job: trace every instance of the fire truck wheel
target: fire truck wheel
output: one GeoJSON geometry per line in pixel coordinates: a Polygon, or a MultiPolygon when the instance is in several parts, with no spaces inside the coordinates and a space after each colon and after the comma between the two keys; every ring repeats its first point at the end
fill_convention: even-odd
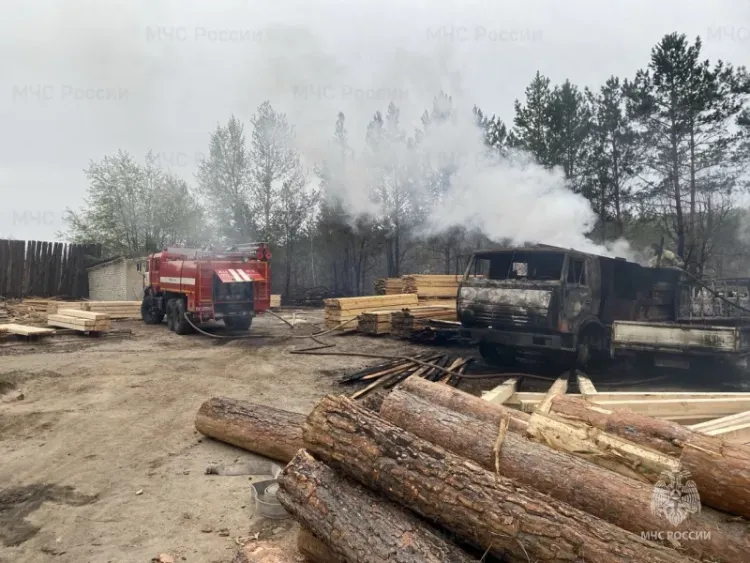
{"type": "Polygon", "coordinates": [[[167,303],[166,309],[167,325],[170,331],[175,331],[175,317],[174,310],[175,300],[171,298],[167,303]]]}
{"type": "Polygon", "coordinates": [[[141,306],[141,313],[142,319],[146,324],[155,325],[161,324],[164,318],[164,313],[154,307],[154,301],[152,296],[148,295],[143,300],[141,306]]]}
{"type": "Polygon", "coordinates": [[[189,334],[193,332],[193,328],[185,317],[186,309],[185,301],[181,299],[177,299],[174,305],[175,318],[174,323],[176,334],[181,335],[189,334]]]}
{"type": "Polygon", "coordinates": [[[251,325],[252,319],[251,317],[230,317],[224,319],[224,323],[227,330],[232,331],[248,331],[251,325]]]}

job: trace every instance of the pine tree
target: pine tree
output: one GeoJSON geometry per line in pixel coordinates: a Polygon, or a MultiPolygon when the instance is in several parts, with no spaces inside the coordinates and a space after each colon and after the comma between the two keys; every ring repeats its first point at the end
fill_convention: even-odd
{"type": "Polygon", "coordinates": [[[538,162],[547,167],[554,165],[550,151],[550,134],[552,93],[549,79],[537,72],[531,83],[525,90],[526,99],[523,105],[519,100],[515,100],[514,136],[518,146],[532,154],[538,162]]]}
{"type": "Polygon", "coordinates": [[[555,88],[550,96],[549,109],[549,124],[547,139],[548,164],[552,166],[561,166],[567,181],[573,191],[580,192],[587,179],[587,160],[590,149],[590,137],[592,112],[586,96],[567,79],[563,85],[555,88]]]}
{"type": "Polygon", "coordinates": [[[711,253],[703,252],[707,247],[698,239],[698,230],[707,228],[722,216],[715,210],[729,206],[738,185],[739,173],[734,156],[741,141],[741,135],[728,128],[741,111],[745,89],[743,79],[744,69],[737,70],[719,61],[713,68],[709,61],[700,59],[702,44],[699,37],[691,46],[684,34],[672,33],[664,37],[652,50],[650,63],[647,69],[638,71],[634,80],[625,84],[630,114],[640,125],[640,134],[646,149],[645,165],[653,178],[645,193],[662,207],[654,210],[660,216],[676,245],[677,254],[693,272],[700,271],[711,253]]]}
{"type": "Polygon", "coordinates": [[[626,114],[625,100],[621,83],[617,77],[611,76],[597,93],[586,91],[592,111],[591,150],[589,156],[591,176],[590,192],[586,194],[593,204],[599,216],[600,237],[603,242],[607,237],[606,226],[610,218],[614,221],[615,228],[614,237],[618,238],[623,235],[624,227],[623,217],[626,205],[630,202],[632,181],[638,170],[637,136],[626,114]]]}

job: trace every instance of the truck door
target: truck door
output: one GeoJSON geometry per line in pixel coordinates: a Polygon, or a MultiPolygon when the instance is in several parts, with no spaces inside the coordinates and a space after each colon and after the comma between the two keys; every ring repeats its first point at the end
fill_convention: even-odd
{"type": "Polygon", "coordinates": [[[568,255],[567,260],[564,289],[564,301],[563,314],[572,333],[583,318],[596,313],[593,309],[593,298],[589,282],[590,266],[588,269],[585,258],[572,255],[568,255]]]}

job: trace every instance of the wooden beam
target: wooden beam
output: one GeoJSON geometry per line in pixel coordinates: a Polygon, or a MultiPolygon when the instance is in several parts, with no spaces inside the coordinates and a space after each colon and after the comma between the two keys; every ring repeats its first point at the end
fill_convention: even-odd
{"type": "Polygon", "coordinates": [[[482,399],[491,403],[498,404],[503,404],[516,393],[518,379],[513,378],[507,380],[502,384],[482,394],[482,399]]]}
{"type": "Polygon", "coordinates": [[[552,399],[557,395],[564,394],[567,392],[568,386],[568,376],[564,376],[557,379],[552,385],[544,397],[541,403],[536,409],[542,412],[549,412],[552,399]]]}
{"type": "MultiPolygon", "coordinates": [[[[750,393],[734,392],[736,393],[707,393],[685,392],[596,392],[596,396],[591,398],[589,402],[616,401],[622,402],[631,401],[639,401],[653,399],[689,400],[698,399],[715,399],[724,398],[728,399],[737,398],[750,398],[750,393]]],[[[523,401],[534,401],[541,402],[545,397],[547,393],[535,392],[518,392],[506,402],[513,404],[519,404],[523,401]]],[[[581,399],[585,399],[582,394],[571,394],[568,395],[581,399]]]]}
{"type": "Polygon", "coordinates": [[[690,429],[697,431],[710,436],[720,437],[731,443],[742,444],[746,444],[750,443],[750,411],[745,412],[716,419],[690,426],[690,429]]]}
{"type": "Polygon", "coordinates": [[[578,387],[582,396],[587,400],[589,400],[589,397],[598,393],[595,387],[589,378],[580,372],[576,372],[578,387]]]}

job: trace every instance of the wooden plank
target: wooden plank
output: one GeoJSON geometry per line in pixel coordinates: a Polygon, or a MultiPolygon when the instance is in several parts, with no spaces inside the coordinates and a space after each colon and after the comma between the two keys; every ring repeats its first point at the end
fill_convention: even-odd
{"type": "MultiPolygon", "coordinates": [[[[713,393],[693,392],[597,392],[595,397],[590,397],[589,402],[599,403],[603,401],[618,402],[622,403],[633,402],[648,400],[680,400],[685,401],[697,399],[728,398],[739,398],[750,397],[750,393],[736,392],[719,392],[713,393]]],[[[547,393],[535,392],[518,392],[506,402],[510,404],[519,404],[523,401],[532,403],[542,401],[547,393]]],[[[578,394],[570,394],[570,396],[582,399],[585,399],[584,395],[578,394]]]]}
{"type": "Polygon", "coordinates": [[[699,424],[691,425],[689,429],[696,431],[705,433],[707,431],[733,426],[734,426],[740,423],[750,422],[750,411],[748,411],[720,418],[718,418],[699,424]]]}
{"type": "Polygon", "coordinates": [[[564,376],[559,378],[554,382],[537,408],[540,411],[545,413],[549,412],[552,399],[557,395],[566,393],[568,386],[568,376],[564,376]]]}
{"type": "Polygon", "coordinates": [[[576,375],[578,386],[582,396],[588,401],[591,395],[596,395],[597,391],[595,387],[589,378],[580,372],[577,372],[576,375]]]}
{"type": "Polygon", "coordinates": [[[518,380],[517,378],[512,378],[507,380],[502,384],[487,392],[483,393],[482,399],[491,403],[498,404],[504,404],[516,391],[518,380]]]}
{"type": "Polygon", "coordinates": [[[66,328],[83,332],[97,332],[110,330],[111,326],[110,321],[86,321],[82,319],[77,319],[73,317],[67,317],[56,315],[52,315],[48,320],[48,326],[52,326],[62,328],[66,328]]]}
{"type": "Polygon", "coordinates": [[[94,312],[74,309],[59,308],[57,312],[57,316],[64,316],[77,318],[94,321],[105,320],[109,320],[110,316],[105,313],[94,312]]]}
{"type": "Polygon", "coordinates": [[[3,332],[26,336],[39,336],[56,334],[54,329],[35,327],[12,323],[0,325],[0,331],[3,332]]]}

